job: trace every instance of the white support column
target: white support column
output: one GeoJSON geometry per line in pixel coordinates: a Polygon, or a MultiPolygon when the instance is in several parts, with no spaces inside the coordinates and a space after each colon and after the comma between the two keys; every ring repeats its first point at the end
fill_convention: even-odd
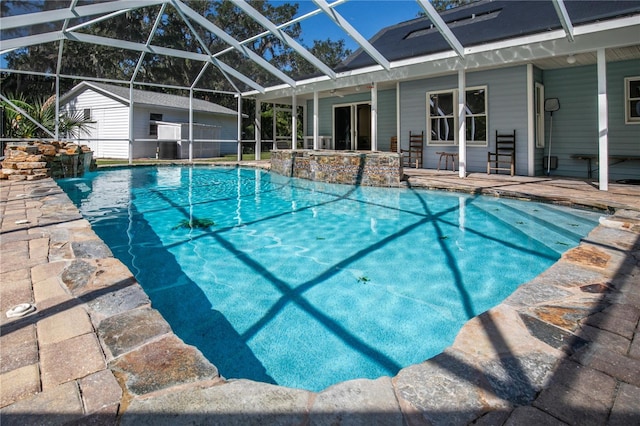
{"type": "Polygon", "coordinates": [[[130,165],[133,163],[133,150],[134,128],[134,94],[133,85],[134,84],[130,83],[129,88],[129,99],[128,122],[129,131],[128,134],[129,140],[128,161],[130,165]]]}
{"type": "MultiPolygon", "coordinates": [[[[60,140],[59,130],[60,114],[60,102],[59,104],[60,96],[60,78],[58,74],[56,74],[55,83],[56,83],[55,112],[55,123],[54,134],[56,140],[60,140]]],[[[5,155],[2,152],[0,155],[5,155]]],[[[61,43],[62,45],[62,40],[61,43]]]]}
{"type": "Polygon", "coordinates": [[[598,118],[599,140],[599,189],[603,191],[608,191],[608,181],[609,177],[608,166],[608,110],[606,77],[606,64],[605,49],[601,48],[597,50],[597,68],[598,90],[598,118]]]}
{"type": "Polygon", "coordinates": [[[527,172],[528,176],[535,176],[535,122],[536,109],[535,102],[535,84],[533,74],[533,64],[527,64],[527,142],[527,172]]]}
{"type": "Polygon", "coordinates": [[[193,88],[190,88],[189,95],[189,144],[188,159],[190,163],[193,162],[193,88]]]}
{"type": "Polygon", "coordinates": [[[255,110],[254,127],[255,145],[256,143],[255,150],[255,160],[261,160],[261,128],[262,124],[261,117],[261,108],[262,108],[260,100],[255,100],[255,110]]]}
{"type": "Polygon", "coordinates": [[[298,123],[297,116],[297,97],[295,93],[293,93],[292,96],[292,136],[291,134],[292,140],[292,144],[291,149],[297,149],[297,121],[298,123]]]}
{"type": "Polygon", "coordinates": [[[320,148],[319,143],[319,114],[318,110],[319,106],[319,95],[317,91],[314,91],[313,104],[313,150],[317,150],[320,148]]]}
{"type": "Polygon", "coordinates": [[[371,90],[371,151],[377,151],[378,149],[377,122],[378,96],[377,83],[373,82],[371,90]]]}
{"type": "Polygon", "coordinates": [[[396,128],[397,148],[397,152],[401,154],[401,107],[400,82],[396,82],[396,128]]]}
{"type": "Polygon", "coordinates": [[[465,112],[466,78],[464,67],[458,70],[458,119],[459,127],[458,131],[459,151],[458,155],[459,177],[465,178],[467,173],[466,154],[467,153],[466,146],[466,116],[465,112]]]}
{"type": "Polygon", "coordinates": [[[277,112],[276,105],[274,102],[272,105],[272,112],[273,110],[272,119],[272,130],[273,144],[272,148],[273,150],[277,150],[278,149],[277,144],[277,112]]]}
{"type": "Polygon", "coordinates": [[[308,149],[307,144],[307,140],[308,142],[307,135],[308,126],[307,123],[308,119],[307,114],[308,111],[307,106],[307,102],[305,101],[302,106],[302,111],[303,121],[302,126],[303,124],[303,138],[304,136],[303,147],[308,149]]]}
{"type": "Polygon", "coordinates": [[[239,93],[237,96],[238,101],[238,105],[237,134],[237,161],[242,161],[242,97],[239,93]]]}

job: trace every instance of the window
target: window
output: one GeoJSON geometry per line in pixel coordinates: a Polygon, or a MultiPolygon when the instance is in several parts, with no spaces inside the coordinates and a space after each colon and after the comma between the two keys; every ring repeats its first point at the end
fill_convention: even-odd
{"type": "Polygon", "coordinates": [[[629,77],[625,79],[625,124],[640,124],[640,77],[629,77]]]}
{"type": "Polygon", "coordinates": [[[150,118],[149,135],[152,136],[157,136],[158,132],[157,123],[155,122],[159,121],[162,121],[163,117],[163,115],[162,114],[154,113],[150,113],[150,118]]]}
{"type": "MultiPolygon", "coordinates": [[[[453,90],[427,93],[427,100],[429,107],[427,111],[428,145],[458,145],[458,124],[457,107],[458,90],[453,90]]],[[[465,90],[465,111],[466,139],[468,145],[487,146],[487,127],[488,123],[486,87],[476,87],[465,90]]]]}
{"type": "Polygon", "coordinates": [[[87,109],[89,108],[83,110],[83,116],[84,120],[91,120],[91,109],[87,109]]]}

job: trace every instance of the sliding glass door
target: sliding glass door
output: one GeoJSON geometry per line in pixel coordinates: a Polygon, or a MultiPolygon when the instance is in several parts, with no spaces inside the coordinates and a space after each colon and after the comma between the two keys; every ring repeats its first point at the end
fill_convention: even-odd
{"type": "Polygon", "coordinates": [[[333,140],[335,141],[334,148],[337,150],[371,150],[371,107],[369,103],[356,103],[352,104],[334,105],[333,122],[333,140]]]}

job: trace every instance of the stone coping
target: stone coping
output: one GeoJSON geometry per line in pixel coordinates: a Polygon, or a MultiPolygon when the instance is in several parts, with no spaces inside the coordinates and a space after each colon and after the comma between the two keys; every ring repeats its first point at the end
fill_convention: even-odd
{"type": "Polygon", "coordinates": [[[2,318],[1,416],[3,424],[98,422],[108,424],[343,424],[521,424],[617,424],[640,419],[640,340],[637,336],[640,313],[640,210],[621,210],[604,219],[577,247],[565,253],[557,263],[533,280],[524,284],[500,305],[470,320],[460,331],[451,347],[425,362],[404,368],[394,377],[350,380],[316,393],[249,381],[224,379],[196,348],[184,344],[170,329],[126,267],[115,258],[52,179],[39,181],[2,183],[2,311],[25,299],[38,306],[36,313],[17,319],[2,318]]]}

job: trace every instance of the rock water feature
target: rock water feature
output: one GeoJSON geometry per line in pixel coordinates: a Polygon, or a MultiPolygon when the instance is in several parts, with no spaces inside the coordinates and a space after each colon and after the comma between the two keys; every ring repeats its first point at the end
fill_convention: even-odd
{"type": "Polygon", "coordinates": [[[271,153],[271,171],[282,175],[302,178],[322,182],[369,186],[396,187],[401,185],[403,175],[400,154],[388,152],[312,150],[278,150],[271,153]]]}
{"type": "Polygon", "coordinates": [[[6,147],[0,170],[0,179],[17,180],[36,180],[48,177],[58,178],[83,176],[85,170],[94,170],[96,166],[92,151],[88,146],[67,142],[55,141],[53,142],[35,142],[11,144],[6,147]]]}

